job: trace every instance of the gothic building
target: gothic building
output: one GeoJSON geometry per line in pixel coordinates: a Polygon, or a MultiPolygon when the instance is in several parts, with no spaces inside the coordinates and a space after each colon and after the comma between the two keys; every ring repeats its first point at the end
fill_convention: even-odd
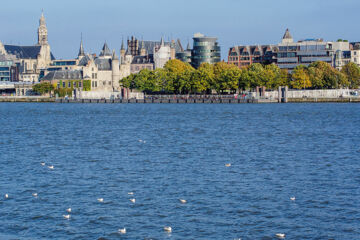
{"type": "Polygon", "coordinates": [[[44,74],[45,69],[50,65],[51,61],[55,59],[52,53],[51,54],[50,46],[48,42],[48,33],[44,16],[43,12],[39,21],[38,34],[38,40],[37,44],[32,46],[4,45],[0,43],[0,54],[11,56],[15,58],[14,62],[18,68],[19,76],[20,81],[37,83],[44,74]]]}
{"type": "MultiPolygon", "coordinates": [[[[55,85],[60,82],[64,82],[70,80],[91,80],[91,91],[104,92],[110,92],[119,91],[120,89],[119,81],[121,76],[120,71],[120,61],[115,51],[111,52],[106,42],[104,44],[99,55],[91,54],[87,54],[85,53],[82,40],[81,41],[77,59],[58,60],[54,60],[51,66],[47,68],[47,75],[41,80],[50,82],[55,85]]],[[[57,86],[60,87],[68,87],[65,82],[65,86],[57,86]]]]}
{"type": "Polygon", "coordinates": [[[123,41],[122,44],[120,53],[121,65],[123,70],[130,70],[130,73],[137,73],[143,69],[147,69],[151,70],[164,67],[167,61],[171,59],[175,59],[177,53],[183,52],[183,48],[179,39],[175,42],[173,39],[171,42],[165,42],[162,37],[159,42],[155,41],[146,41],[142,40],[141,42],[133,36],[127,40],[127,49],[125,50],[123,41]]]}

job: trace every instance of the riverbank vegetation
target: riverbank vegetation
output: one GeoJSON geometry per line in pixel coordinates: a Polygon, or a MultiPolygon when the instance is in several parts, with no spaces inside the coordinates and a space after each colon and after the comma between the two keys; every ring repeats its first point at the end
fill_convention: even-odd
{"type": "Polygon", "coordinates": [[[163,69],[158,69],[151,71],[145,68],[136,74],[132,74],[127,77],[120,80],[120,84],[127,88],[140,90],[149,93],[168,93],[183,94],[210,93],[215,90],[217,93],[232,92],[236,92],[236,90],[245,90],[252,89],[258,86],[264,86],[268,89],[276,89],[280,86],[287,86],[294,89],[323,89],[350,88],[358,88],[360,84],[360,69],[355,63],[350,63],[345,66],[339,71],[328,64],[324,62],[317,62],[313,63],[308,66],[299,66],[290,73],[286,70],[280,68],[274,64],[267,65],[263,65],[256,63],[244,68],[240,69],[234,65],[230,65],[224,62],[220,62],[212,65],[207,63],[202,64],[198,69],[194,69],[190,64],[182,62],[178,60],[171,60],[166,63],[163,69]]]}

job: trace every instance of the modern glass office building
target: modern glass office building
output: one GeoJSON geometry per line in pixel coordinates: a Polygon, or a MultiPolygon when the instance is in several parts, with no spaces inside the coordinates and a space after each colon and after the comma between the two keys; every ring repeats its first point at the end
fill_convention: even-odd
{"type": "Polygon", "coordinates": [[[191,63],[193,67],[197,68],[203,63],[208,63],[212,64],[218,62],[220,62],[221,58],[220,47],[218,44],[217,39],[216,37],[207,37],[199,33],[194,35],[193,40],[193,48],[191,56],[191,63]]]}
{"type": "Polygon", "coordinates": [[[17,69],[13,61],[11,60],[5,60],[0,58],[0,81],[17,81],[17,77],[16,76],[17,73],[17,69]]]}

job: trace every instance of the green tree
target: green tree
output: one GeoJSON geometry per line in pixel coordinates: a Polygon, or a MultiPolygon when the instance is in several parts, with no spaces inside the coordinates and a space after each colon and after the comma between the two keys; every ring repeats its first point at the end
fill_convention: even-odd
{"type": "Polygon", "coordinates": [[[197,70],[194,71],[192,76],[192,80],[194,87],[194,91],[200,93],[209,92],[211,91],[211,87],[214,81],[214,76],[215,78],[214,72],[213,65],[208,63],[202,63],[197,70]]]}
{"type": "Polygon", "coordinates": [[[135,84],[135,80],[136,74],[130,74],[129,76],[122,78],[119,82],[123,87],[127,88],[134,89],[136,88],[135,84]]]}
{"type": "Polygon", "coordinates": [[[185,92],[189,90],[188,87],[189,83],[187,82],[191,80],[191,72],[194,71],[193,67],[189,64],[176,59],[172,59],[174,60],[170,60],[165,64],[164,68],[167,72],[167,77],[169,82],[173,85],[171,89],[176,93],[181,93],[185,92]]]}
{"type": "Polygon", "coordinates": [[[226,91],[224,90],[229,90],[234,91],[239,88],[239,82],[241,75],[241,70],[237,67],[235,65],[224,63],[226,62],[219,62],[214,64],[214,80],[213,84],[215,85],[211,86],[219,93],[226,91]]]}
{"type": "Polygon", "coordinates": [[[359,88],[360,82],[360,68],[354,63],[351,62],[342,67],[341,71],[346,77],[349,84],[349,87],[355,89],[355,88],[359,88]]]}
{"type": "Polygon", "coordinates": [[[310,77],[309,77],[306,66],[300,65],[293,70],[292,75],[292,79],[291,84],[292,88],[299,89],[307,88],[311,87],[310,77]]]}
{"type": "Polygon", "coordinates": [[[42,95],[46,93],[50,93],[54,90],[54,86],[51,83],[47,82],[43,82],[41,83],[35,84],[32,88],[33,91],[38,93],[42,95]]]}

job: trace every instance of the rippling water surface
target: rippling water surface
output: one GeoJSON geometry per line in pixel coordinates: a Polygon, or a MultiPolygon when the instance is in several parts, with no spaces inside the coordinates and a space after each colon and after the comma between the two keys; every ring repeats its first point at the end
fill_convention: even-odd
{"type": "Polygon", "coordinates": [[[274,239],[276,233],[286,233],[286,239],[360,239],[360,104],[320,104],[226,105],[136,104],[132,105],[112,104],[38,104],[0,103],[0,239],[234,239],[274,239]],[[70,220],[62,218],[70,206],[72,210],[70,220]],[[171,226],[173,230],[171,234],[164,232],[164,226],[171,226]],[[120,235],[117,230],[124,227],[128,230],[125,235],[120,235]],[[180,203],[179,199],[187,199],[187,204],[180,203]],[[104,203],[97,202],[97,198],[104,198],[104,203]],[[136,203],[129,202],[129,198],[136,198],[136,203]],[[289,199],[293,196],[297,197],[294,202],[289,199]],[[231,167],[225,167],[225,163],[231,163],[231,167]],[[31,196],[36,192],[38,197],[31,196]]]}

